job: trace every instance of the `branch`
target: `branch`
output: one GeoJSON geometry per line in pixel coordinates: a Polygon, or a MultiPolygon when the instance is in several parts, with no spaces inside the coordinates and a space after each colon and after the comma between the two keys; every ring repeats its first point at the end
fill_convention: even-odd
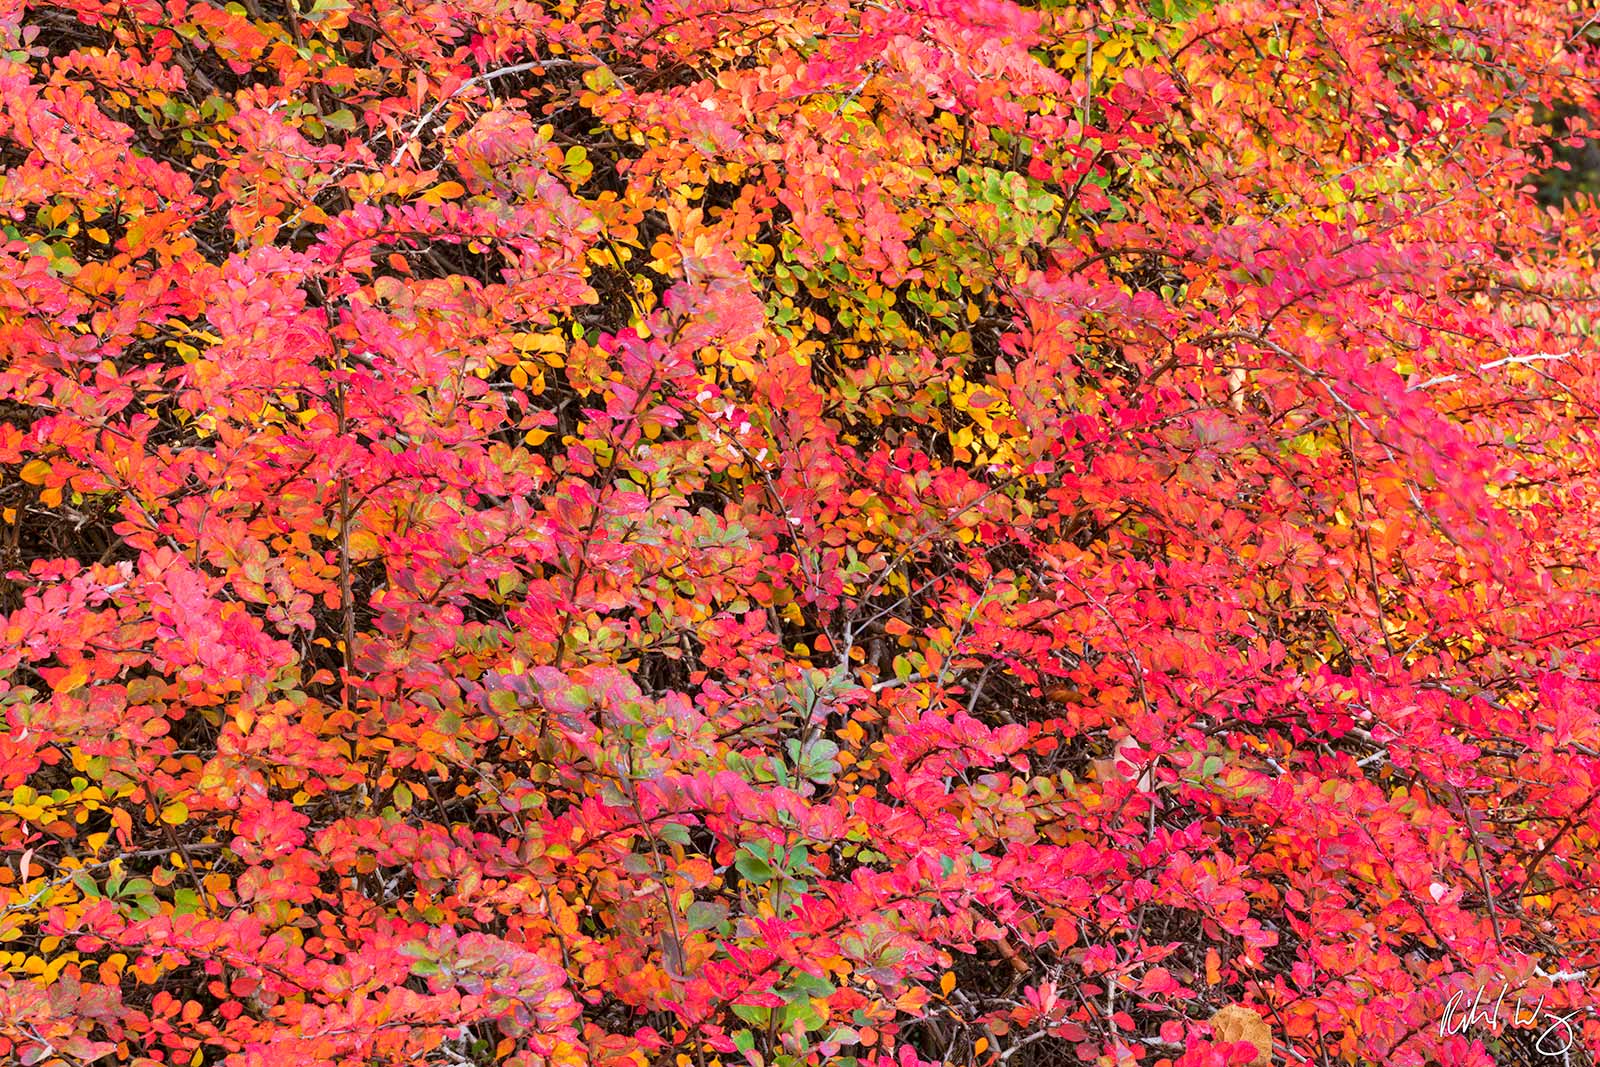
{"type": "MultiPolygon", "coordinates": [[[[1284,347],[1260,334],[1240,330],[1214,334],[1208,339],[1244,341],[1270,349],[1312,379],[1322,385],[1329,395],[1383,450],[1391,462],[1404,469],[1397,454],[1367,421],[1362,412],[1346,399],[1327,379],[1325,375],[1307,366],[1284,347]]],[[[1429,514],[1410,481],[1406,480],[1404,485],[1413,505],[1424,515],[1429,514]]]]}
{"type": "Polygon", "coordinates": [[[420,137],[448,103],[475,85],[487,83],[497,79],[533,70],[540,70],[553,67],[567,67],[581,69],[592,69],[598,64],[572,60],[545,59],[506,66],[469,78],[425,113],[394,153],[389,166],[397,166],[407,151],[420,137]]]}
{"type": "Polygon", "coordinates": [[[1572,353],[1531,353],[1520,356],[1509,356],[1481,364],[1479,369],[1488,370],[1511,364],[1525,365],[1538,362],[1563,360],[1569,357],[1572,353]]]}
{"type": "Polygon", "coordinates": [[[932,676],[920,673],[914,673],[903,678],[898,677],[873,684],[870,691],[876,693],[906,685],[915,684],[926,681],[932,680],[932,676]]]}

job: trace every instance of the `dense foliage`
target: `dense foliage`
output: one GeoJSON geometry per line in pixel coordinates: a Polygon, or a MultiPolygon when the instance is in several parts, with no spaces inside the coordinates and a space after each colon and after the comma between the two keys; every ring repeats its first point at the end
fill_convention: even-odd
{"type": "MultiPolygon", "coordinates": [[[[0,1061],[33,1064],[984,1065],[1250,1063],[1263,1020],[1279,1063],[1543,1063],[1533,1029],[1439,1026],[1450,996],[1508,983],[1557,1012],[1587,1010],[1600,986],[1600,610],[1589,573],[1600,540],[1592,198],[1542,205],[1532,182],[1581,145],[1600,90],[1595,21],[1557,0],[1149,0],[1018,7],[1005,0],[120,0],[0,4],[0,340],[0,1061]]],[[[1600,1017],[1578,1014],[1571,1057],[1600,1044],[1600,1017]]]]}

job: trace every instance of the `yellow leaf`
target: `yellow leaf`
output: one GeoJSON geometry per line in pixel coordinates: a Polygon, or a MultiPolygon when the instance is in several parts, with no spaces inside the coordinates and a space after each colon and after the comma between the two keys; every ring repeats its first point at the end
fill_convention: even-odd
{"type": "Polygon", "coordinates": [[[175,801],[163,808],[161,812],[161,820],[169,825],[175,826],[180,825],[187,820],[189,813],[185,804],[180,801],[175,801]]]}
{"type": "Polygon", "coordinates": [[[377,555],[381,546],[377,535],[369,530],[358,529],[351,531],[349,539],[350,550],[353,555],[364,559],[377,555]]]}
{"type": "Polygon", "coordinates": [[[555,353],[566,353],[566,340],[560,332],[540,333],[523,332],[513,335],[512,340],[513,346],[518,350],[524,352],[555,353]]]}
{"type": "Polygon", "coordinates": [[[465,188],[461,183],[453,181],[446,181],[432,187],[423,194],[422,199],[427,202],[434,203],[457,198],[465,194],[465,188]]]}
{"type": "Polygon", "coordinates": [[[1231,1043],[1248,1042],[1256,1047],[1258,1054],[1252,1062],[1252,1067],[1267,1067],[1272,1061],[1272,1043],[1271,1030],[1260,1015],[1251,1008],[1237,1004],[1224,1006],[1209,1019],[1216,1040],[1231,1043]]]}
{"type": "Polygon", "coordinates": [[[36,459],[29,462],[22,467],[20,473],[21,479],[28,484],[39,485],[45,481],[50,469],[49,463],[43,460],[36,459]]]}
{"type": "Polygon", "coordinates": [[[941,994],[948,996],[954,990],[956,983],[956,979],[953,972],[945,972],[940,981],[941,994]]]}
{"type": "Polygon", "coordinates": [[[89,671],[86,662],[80,661],[69,668],[67,672],[56,681],[53,688],[56,692],[69,692],[85,685],[89,678],[89,671]]]}
{"type": "Polygon", "coordinates": [[[545,381],[542,369],[532,362],[522,361],[513,369],[512,376],[514,382],[521,388],[527,389],[535,394],[542,394],[545,388],[545,381]]]}

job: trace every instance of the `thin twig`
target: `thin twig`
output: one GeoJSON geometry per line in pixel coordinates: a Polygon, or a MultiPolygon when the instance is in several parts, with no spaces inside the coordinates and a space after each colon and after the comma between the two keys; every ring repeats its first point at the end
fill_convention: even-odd
{"type": "Polygon", "coordinates": [[[1504,947],[1498,917],[1498,908],[1484,860],[1483,847],[1473,823],[1473,809],[1469,807],[1460,790],[1453,787],[1458,805],[1462,808],[1463,819],[1473,846],[1483,890],[1485,894],[1492,931],[1497,947],[1504,953],[1504,947]]]}
{"type": "Polygon", "coordinates": [[[545,59],[516,64],[492,70],[468,79],[427,111],[396,150],[389,166],[397,166],[410,147],[416,142],[447,104],[466,91],[474,86],[528,71],[560,67],[591,69],[597,64],[582,61],[545,59]]]}

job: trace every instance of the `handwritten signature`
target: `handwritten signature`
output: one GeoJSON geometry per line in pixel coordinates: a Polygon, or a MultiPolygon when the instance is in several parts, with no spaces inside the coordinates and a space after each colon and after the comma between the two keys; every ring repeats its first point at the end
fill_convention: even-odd
{"type": "Polygon", "coordinates": [[[1542,995],[1528,1008],[1525,993],[1518,990],[1509,1022],[1505,1017],[1504,1008],[1511,991],[1510,983],[1504,983],[1491,999],[1486,1000],[1492,987],[1479,987],[1470,1001],[1466,1000],[1466,990],[1457,990],[1446,1003],[1439,1027],[1439,1036],[1466,1035],[1470,1029],[1498,1036],[1504,1029],[1539,1030],[1535,1044],[1535,1051],[1547,1056],[1564,1056],[1578,1041],[1579,1029],[1573,1020],[1590,1013],[1593,1009],[1581,1009],[1562,1014],[1547,1010],[1545,1004],[1548,993],[1542,995]]]}

